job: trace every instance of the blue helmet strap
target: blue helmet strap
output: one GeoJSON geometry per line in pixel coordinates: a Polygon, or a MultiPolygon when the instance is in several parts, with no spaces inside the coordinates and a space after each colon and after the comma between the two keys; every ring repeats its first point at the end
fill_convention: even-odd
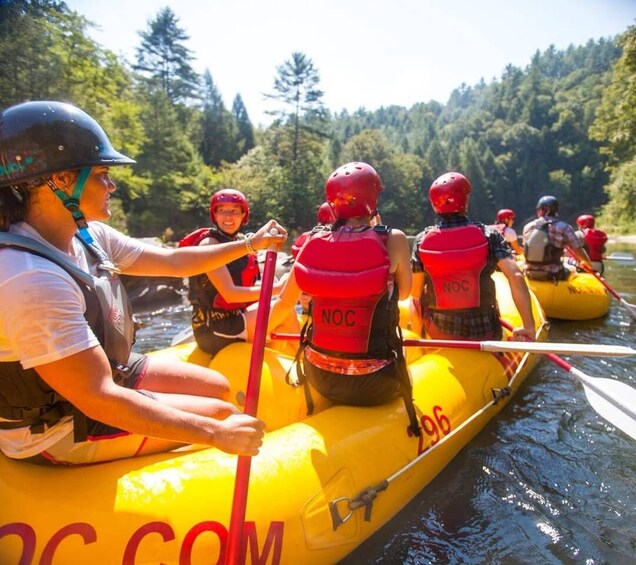
{"type": "Polygon", "coordinates": [[[89,232],[86,220],[82,212],[79,207],[80,202],[80,198],[82,194],[92,167],[86,167],[79,170],[78,176],[70,196],[63,191],[51,181],[47,181],[48,185],[62,202],[64,206],[72,215],[78,227],[78,236],[89,245],[93,243],[93,239],[89,232]]]}

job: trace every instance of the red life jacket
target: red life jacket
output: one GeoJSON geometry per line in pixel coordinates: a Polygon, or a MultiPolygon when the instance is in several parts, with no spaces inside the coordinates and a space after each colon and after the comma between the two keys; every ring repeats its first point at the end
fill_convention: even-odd
{"type": "Polygon", "coordinates": [[[488,241],[481,228],[476,225],[464,225],[464,226],[444,228],[435,227],[426,232],[418,248],[418,254],[432,287],[428,289],[423,297],[430,310],[450,310],[479,308],[483,301],[482,290],[482,275],[488,264],[488,241]]]}
{"type": "Polygon", "coordinates": [[[309,238],[312,232],[308,231],[301,234],[292,245],[291,250],[291,254],[294,259],[296,259],[298,254],[303,246],[309,238]]]}
{"type": "MultiPolygon", "coordinates": [[[[254,302],[236,303],[230,303],[226,301],[212,284],[206,274],[201,274],[189,278],[189,287],[188,298],[194,307],[207,311],[219,310],[226,311],[244,309],[254,302]]],[[[260,272],[255,255],[247,255],[229,263],[226,266],[235,285],[245,287],[254,285],[260,276],[260,272]]],[[[213,227],[214,228],[201,228],[187,235],[179,243],[177,247],[198,246],[202,240],[211,237],[222,243],[236,241],[235,237],[230,236],[213,227]]]]}
{"type": "Polygon", "coordinates": [[[302,233],[296,240],[293,244],[291,248],[291,252],[293,259],[296,259],[298,254],[305,243],[309,240],[311,235],[315,233],[320,232],[331,231],[331,227],[322,225],[316,225],[312,230],[302,233]]]}
{"type": "Polygon", "coordinates": [[[605,243],[607,242],[608,238],[604,231],[592,228],[587,228],[583,230],[585,244],[589,255],[592,261],[602,261],[605,250],[605,243]]]}
{"type": "Polygon", "coordinates": [[[201,241],[206,238],[211,237],[211,228],[200,228],[184,236],[178,243],[177,247],[198,246],[201,241]]]}
{"type": "Polygon", "coordinates": [[[311,345],[325,352],[356,354],[386,353],[389,349],[386,336],[393,333],[388,330],[398,323],[397,300],[393,300],[394,306],[378,308],[382,299],[390,300],[388,291],[391,287],[390,258],[386,246],[389,230],[385,225],[359,232],[341,228],[337,231],[315,232],[303,247],[296,260],[295,277],[300,289],[312,297],[312,325],[309,335],[311,345]]]}

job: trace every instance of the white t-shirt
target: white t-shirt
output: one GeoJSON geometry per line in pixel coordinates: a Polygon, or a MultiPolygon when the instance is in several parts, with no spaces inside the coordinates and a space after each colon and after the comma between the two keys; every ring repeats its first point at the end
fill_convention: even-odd
{"type": "MultiPolygon", "coordinates": [[[[10,248],[0,248],[0,362],[19,360],[24,370],[59,360],[96,346],[99,342],[84,317],[86,306],[83,293],[72,277],[59,266],[48,260],[33,254],[10,248]]],[[[27,427],[13,430],[0,430],[0,449],[11,457],[28,457],[42,451],[72,431],[72,420],[67,417],[42,434],[31,434],[27,427]]],[[[143,250],[143,244],[102,223],[91,222],[90,233],[115,265],[123,272],[136,261],[143,250]]],[[[63,254],[68,261],[89,273],[85,247],[73,237],[71,252],[63,254]]],[[[29,237],[59,252],[45,240],[28,223],[20,222],[10,226],[9,233],[29,237]]]]}
{"type": "Polygon", "coordinates": [[[508,242],[518,242],[518,237],[516,232],[513,228],[506,226],[503,231],[503,235],[505,240],[508,242]]]}

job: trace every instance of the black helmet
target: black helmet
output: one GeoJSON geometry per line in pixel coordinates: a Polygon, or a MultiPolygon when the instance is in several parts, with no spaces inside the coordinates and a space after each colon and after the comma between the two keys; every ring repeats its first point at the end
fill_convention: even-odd
{"type": "Polygon", "coordinates": [[[547,195],[540,198],[537,203],[536,210],[540,210],[549,215],[557,215],[559,208],[559,201],[553,196],[547,195]]]}
{"type": "Polygon", "coordinates": [[[136,162],[115,150],[100,125],[86,113],[70,104],[54,101],[34,101],[19,104],[5,109],[0,115],[0,188],[24,184],[60,171],[103,165],[109,166],[133,164],[136,162]]]}

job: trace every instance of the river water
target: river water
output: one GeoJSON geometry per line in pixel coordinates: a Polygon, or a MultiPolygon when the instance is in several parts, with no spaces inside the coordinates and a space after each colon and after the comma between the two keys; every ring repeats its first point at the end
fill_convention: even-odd
{"type": "MultiPolygon", "coordinates": [[[[592,564],[636,564],[636,443],[597,415],[574,378],[546,359],[533,372],[515,398],[416,498],[382,529],[342,561],[341,565],[450,563],[463,564],[550,564],[555,563],[592,564]]],[[[585,322],[551,322],[550,341],[577,343],[602,343],[636,347],[636,324],[615,299],[606,318],[585,322]]],[[[145,325],[139,332],[136,350],[144,351],[167,346],[174,335],[189,325],[189,307],[181,305],[138,313],[145,325]]],[[[617,379],[636,389],[636,358],[564,357],[574,366],[590,376],[617,379]]],[[[636,264],[607,261],[605,278],[628,302],[636,303],[636,264]]],[[[636,245],[615,244],[607,251],[636,253],[636,245]]]]}

